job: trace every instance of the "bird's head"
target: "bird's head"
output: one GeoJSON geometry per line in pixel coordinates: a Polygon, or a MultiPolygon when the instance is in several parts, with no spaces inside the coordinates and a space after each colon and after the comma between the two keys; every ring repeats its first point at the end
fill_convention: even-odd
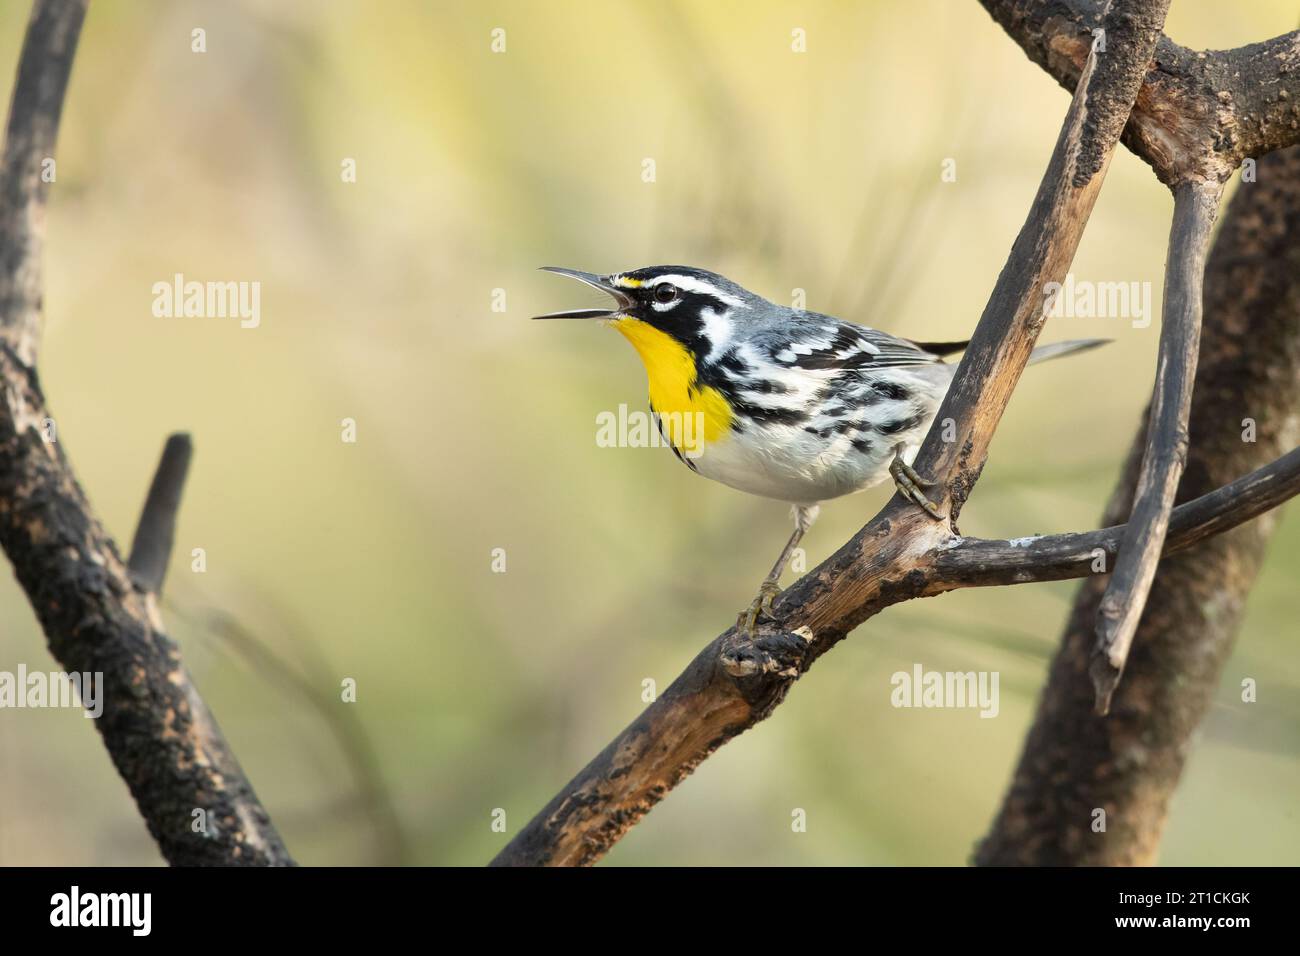
{"type": "Polygon", "coordinates": [[[668,336],[697,356],[707,355],[720,340],[727,337],[738,312],[751,310],[763,300],[720,275],[687,266],[653,266],[630,271],[602,276],[559,267],[542,267],[546,271],[576,279],[608,294],[614,299],[614,308],[569,310],[539,315],[536,319],[596,319],[608,321],[630,338],[652,329],[668,336]]]}

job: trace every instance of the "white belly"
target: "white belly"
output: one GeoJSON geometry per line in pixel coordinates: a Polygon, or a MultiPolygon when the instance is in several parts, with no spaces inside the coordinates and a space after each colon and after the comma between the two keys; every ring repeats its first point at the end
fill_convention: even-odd
{"type": "Polygon", "coordinates": [[[852,445],[852,436],[838,435],[825,440],[793,426],[780,426],[730,435],[708,446],[691,462],[697,473],[747,493],[796,504],[809,505],[863,490],[887,479],[896,448],[901,445],[904,458],[910,463],[929,424],[927,420],[921,428],[895,436],[859,436],[871,444],[867,453],[852,445]]]}
{"type": "MultiPolygon", "coordinates": [[[[741,415],[737,419],[741,427],[708,444],[688,464],[701,475],[748,493],[805,506],[864,490],[889,478],[889,467],[897,453],[910,465],[928,429],[952,375],[949,366],[938,365],[874,372],[870,380],[893,382],[906,389],[906,395],[884,397],[868,395],[860,377],[852,380],[828,397],[824,393],[833,374],[803,372],[786,374],[787,391],[772,398],[770,408],[788,411],[814,409],[795,424],[768,417],[761,421],[741,415]]],[[[746,395],[746,400],[757,404],[760,396],[746,395]]]]}

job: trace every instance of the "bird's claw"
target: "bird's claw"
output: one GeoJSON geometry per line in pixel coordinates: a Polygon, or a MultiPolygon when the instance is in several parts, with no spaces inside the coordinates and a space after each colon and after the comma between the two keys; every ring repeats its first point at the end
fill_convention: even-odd
{"type": "Polygon", "coordinates": [[[936,486],[936,481],[924,479],[916,473],[914,469],[901,458],[896,456],[890,466],[890,473],[900,494],[920,507],[936,520],[943,520],[947,517],[934,502],[925,495],[921,489],[936,486]]]}
{"type": "Polygon", "coordinates": [[[739,615],[737,622],[737,628],[749,638],[753,638],[759,617],[774,620],[773,601],[782,592],[779,584],[772,581],[765,581],[760,587],[758,594],[748,608],[739,615]]]}

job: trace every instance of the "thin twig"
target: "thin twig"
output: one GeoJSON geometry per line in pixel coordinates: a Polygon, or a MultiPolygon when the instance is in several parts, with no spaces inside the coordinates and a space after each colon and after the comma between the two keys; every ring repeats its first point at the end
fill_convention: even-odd
{"type": "Polygon", "coordinates": [[[160,595],[173,546],[175,527],[183,489],[192,456],[192,441],[187,433],[175,433],[167,439],[139,521],[129,557],[128,567],[135,581],[144,591],[160,595]]]}
{"type": "Polygon", "coordinates": [[[1154,577],[1178,484],[1186,462],[1188,446],[1188,422],[1199,347],[1202,312],[1202,287],[1210,237],[1223,187],[1218,183],[1186,183],[1175,189],[1174,213],[1171,227],[1158,360],[1144,454],[1134,504],[1121,549],[1096,619],[1097,646],[1089,669],[1095,686],[1097,713],[1107,714],[1113,692],[1120,678],[1154,577]]]}
{"type": "Polygon", "coordinates": [[[380,865],[401,866],[411,862],[404,830],[371,740],[352,706],[340,702],[337,679],[333,673],[317,671],[314,677],[307,677],[232,614],[220,609],[208,609],[195,622],[212,632],[243,658],[253,672],[266,680],[279,683],[302,696],[323,717],[351,767],[361,803],[376,832],[375,855],[380,865]]]}
{"type": "MultiPolygon", "coordinates": [[[[983,587],[1078,578],[1105,572],[1116,555],[1123,555],[1123,544],[1132,528],[1131,523],[1087,532],[1046,535],[1010,541],[956,538],[936,550],[933,562],[935,581],[929,593],[940,593],[960,587],[983,587]]],[[[1175,508],[1171,514],[1159,557],[1177,552],[1245,523],[1300,494],[1300,449],[1296,449],[1281,458],[1225,486],[1175,508]]]]}

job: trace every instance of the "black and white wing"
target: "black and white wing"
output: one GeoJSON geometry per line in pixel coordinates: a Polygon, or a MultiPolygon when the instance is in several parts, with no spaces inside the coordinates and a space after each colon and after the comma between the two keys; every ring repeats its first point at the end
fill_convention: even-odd
{"type": "Polygon", "coordinates": [[[779,338],[769,338],[766,343],[772,361],[779,366],[812,370],[884,368],[933,364],[941,361],[941,356],[964,349],[966,342],[921,343],[899,338],[877,330],[814,313],[800,315],[800,321],[789,326],[779,338]]]}

